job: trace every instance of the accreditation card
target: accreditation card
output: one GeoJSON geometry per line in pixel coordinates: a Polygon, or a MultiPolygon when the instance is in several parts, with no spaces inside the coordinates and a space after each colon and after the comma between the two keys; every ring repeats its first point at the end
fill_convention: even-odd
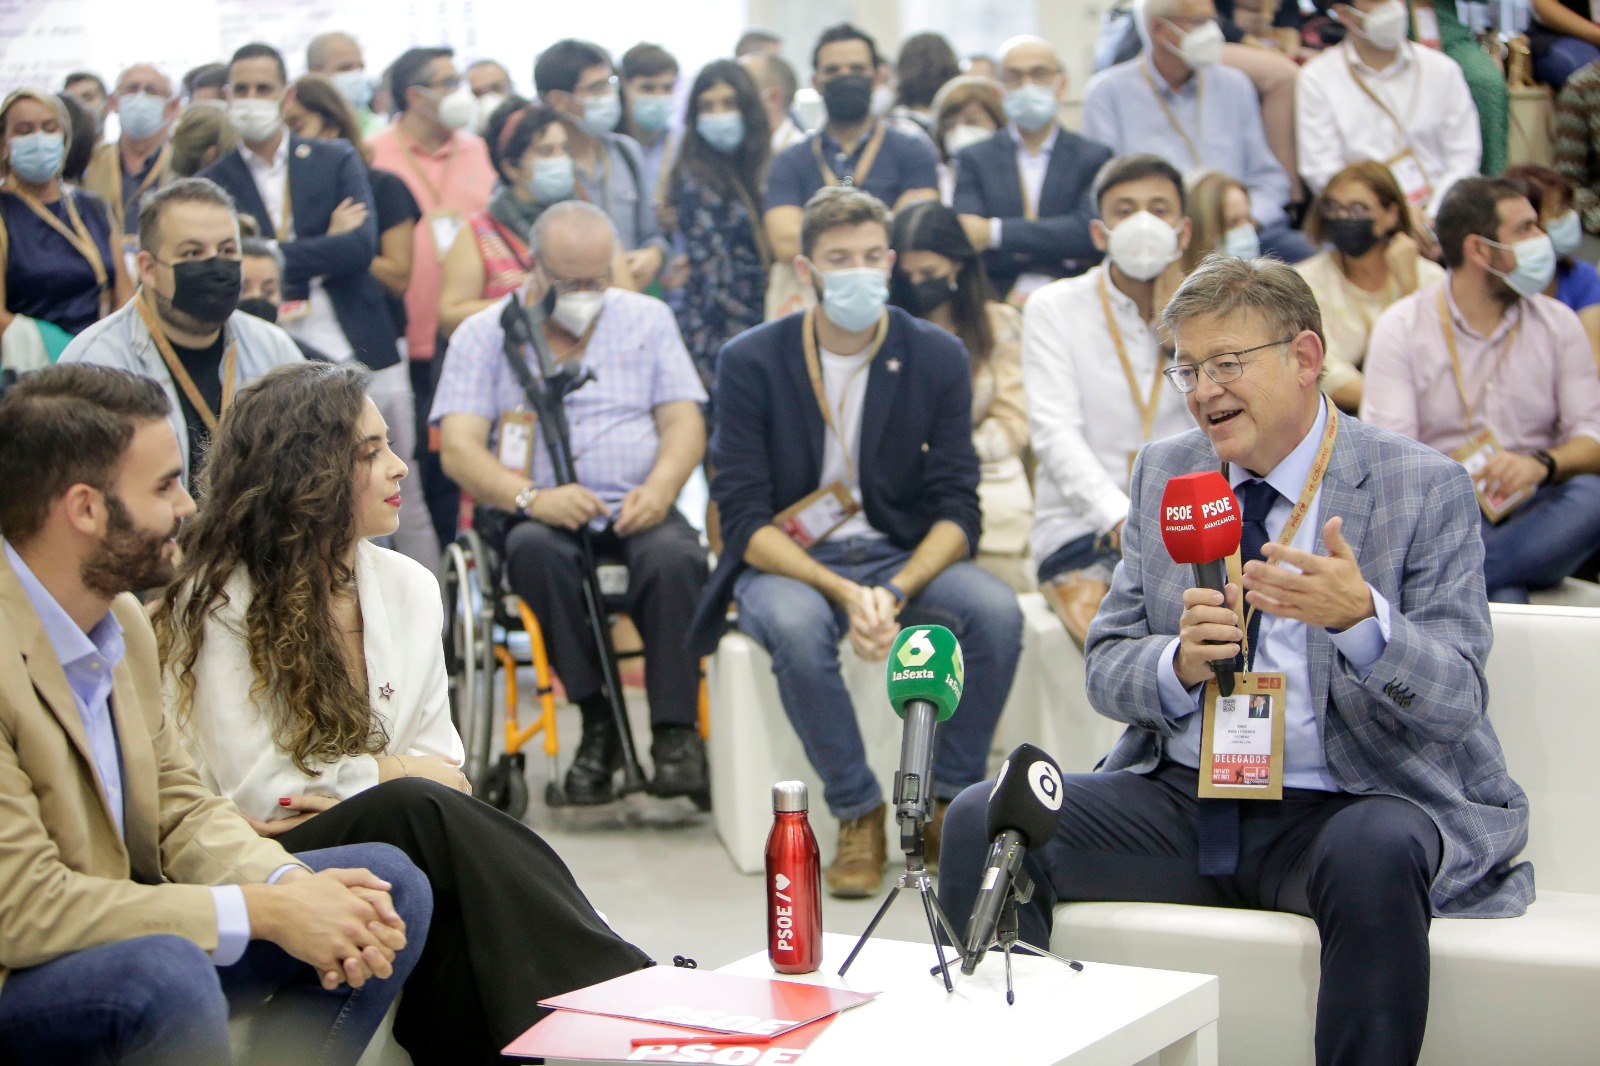
{"type": "Polygon", "coordinates": [[[1492,502],[1487,492],[1489,485],[1481,473],[1491,458],[1503,450],[1492,430],[1485,427],[1471,434],[1466,442],[1449,453],[1468,471],[1482,513],[1491,524],[1498,524],[1535,494],[1534,487],[1524,487],[1498,503],[1492,502]]]}
{"type": "Polygon", "coordinates": [[[502,466],[519,472],[525,477],[531,476],[536,420],[534,413],[520,408],[502,414],[499,421],[498,458],[502,466]]]}
{"type": "Polygon", "coordinates": [[[1220,697],[1215,680],[1206,683],[1198,794],[1202,797],[1273,800],[1282,799],[1285,725],[1288,693],[1285,673],[1243,672],[1236,674],[1233,695],[1220,697]]]}

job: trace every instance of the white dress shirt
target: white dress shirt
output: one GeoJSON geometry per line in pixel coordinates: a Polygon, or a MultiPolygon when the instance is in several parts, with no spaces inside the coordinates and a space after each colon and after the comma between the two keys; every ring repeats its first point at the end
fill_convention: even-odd
{"type": "Polygon", "coordinates": [[[1364,160],[1388,161],[1410,149],[1433,190],[1431,199],[1422,207],[1431,216],[1456,180],[1479,174],[1481,142],[1477,112],[1460,67],[1444,53],[1404,42],[1394,60],[1380,71],[1367,66],[1349,43],[1316,56],[1301,69],[1296,96],[1297,142],[1300,173],[1318,194],[1345,165],[1364,160]],[[1404,130],[1360,87],[1356,75],[1404,125],[1404,130]]]}
{"type": "MultiPolygon", "coordinates": [[[[861,428],[864,403],[870,372],[869,349],[852,356],[843,356],[819,348],[819,358],[833,429],[825,427],[823,461],[819,488],[837,481],[845,485],[859,506],[862,501],[859,474],[861,428]]],[[[839,541],[852,537],[883,537],[871,525],[863,509],[847,520],[830,535],[830,540],[839,541]]]]}
{"type": "MultiPolygon", "coordinates": [[[[1029,149],[1020,130],[1013,124],[1007,127],[1017,147],[1016,156],[1021,183],[1025,198],[1025,208],[1030,206],[1036,215],[1042,192],[1042,188],[1054,148],[1061,128],[1059,123],[1052,122],[1048,134],[1036,152],[1029,149]]],[[[1026,273],[1018,277],[1013,289],[1013,297],[1020,299],[1027,298],[1054,279],[1042,274],[1026,273]]],[[[1002,242],[1002,219],[992,218],[990,222],[990,249],[999,249],[1002,242]]]]}
{"type": "MultiPolygon", "coordinates": [[[[379,783],[378,756],[349,756],[327,766],[317,778],[304,775],[274,741],[274,708],[259,702],[250,691],[254,681],[244,629],[244,617],[252,596],[247,577],[240,571],[226,585],[230,602],[207,620],[204,644],[194,670],[193,714],[184,736],[203,782],[255,818],[268,821],[292,815],[279,804],[279,798],[298,794],[348,798],[379,783]]],[[[399,554],[364,541],[358,545],[356,568],[369,696],[390,740],[382,755],[436,755],[459,764],[465,758],[462,743],[450,716],[443,652],[439,640],[443,618],[437,580],[424,567],[399,554]]],[[[169,671],[164,677],[165,699],[173,706],[177,696],[176,681],[169,671]]]]}
{"type": "MultiPolygon", "coordinates": [[[[267,210],[279,244],[294,241],[296,233],[289,192],[289,157],[290,135],[285,131],[271,161],[265,160],[243,143],[238,148],[267,210]]],[[[311,279],[308,288],[307,308],[304,316],[281,319],[278,324],[291,335],[335,361],[345,361],[353,357],[354,349],[338,320],[332,303],[320,277],[311,279]]]]}
{"type": "MultiPolygon", "coordinates": [[[[1101,265],[1078,277],[1056,281],[1035,292],[1024,306],[1022,358],[1032,444],[1037,457],[1035,518],[1030,540],[1034,557],[1042,560],[1066,544],[1085,535],[1106,533],[1128,516],[1129,455],[1144,443],[1142,422],[1103,313],[1099,285],[1108,267],[1101,265]]],[[[1144,401],[1165,365],[1157,338],[1140,316],[1133,300],[1108,282],[1113,315],[1144,401]]],[[[1190,430],[1194,424],[1182,395],[1162,381],[1151,440],[1190,430]]]]}

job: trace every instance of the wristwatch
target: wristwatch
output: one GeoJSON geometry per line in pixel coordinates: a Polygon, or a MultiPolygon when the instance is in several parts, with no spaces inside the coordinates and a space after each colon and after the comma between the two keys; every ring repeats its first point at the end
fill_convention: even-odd
{"type": "Polygon", "coordinates": [[[880,587],[889,592],[896,602],[897,608],[904,607],[907,597],[904,591],[894,582],[891,580],[880,583],[880,587]]]}
{"type": "Polygon", "coordinates": [[[1557,474],[1557,463],[1553,456],[1546,450],[1537,450],[1532,456],[1546,467],[1547,473],[1545,484],[1554,484],[1557,474]]]}
{"type": "Polygon", "coordinates": [[[531,482],[515,496],[514,502],[518,512],[526,515],[530,515],[530,509],[540,491],[531,482]]]}

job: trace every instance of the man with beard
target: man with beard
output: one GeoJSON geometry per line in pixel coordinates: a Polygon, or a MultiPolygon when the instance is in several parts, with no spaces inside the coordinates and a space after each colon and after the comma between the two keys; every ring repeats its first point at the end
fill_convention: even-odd
{"type": "Polygon", "coordinates": [[[776,263],[788,264],[799,254],[803,207],[822,186],[860,187],[897,212],[911,202],[938,197],[937,156],[929,141],[891,128],[871,115],[872,92],[887,78],[873,39],[858,28],[845,22],[824,30],[814,49],[812,84],[823,97],[828,118],[824,128],[782,152],[771,163],[763,216],[776,263]]]}
{"type": "Polygon", "coordinates": [[[1557,585],[1588,557],[1600,536],[1600,386],[1582,323],[1573,311],[1545,293],[1556,269],[1556,253],[1522,184],[1498,179],[1466,178],[1453,185],[1437,210],[1436,227],[1449,276],[1393,303],[1374,324],[1364,366],[1365,386],[1360,414],[1364,421],[1406,435],[1463,462],[1472,473],[1483,513],[1484,572],[1490,601],[1527,603],[1529,590],[1557,585]]]}
{"type": "Polygon", "coordinates": [[[85,362],[124,369],[156,379],[163,385],[169,401],[169,417],[183,453],[185,483],[194,486],[209,437],[236,389],[279,365],[303,358],[291,338],[276,326],[238,311],[241,289],[240,239],[233,199],[212,181],[198,178],[180,180],[144,198],[139,215],[138,294],[125,306],[81,333],[63,352],[60,362],[85,362]]]}
{"type": "Polygon", "coordinates": [[[155,637],[132,591],[171,580],[178,528],[195,507],[182,482],[182,456],[160,385],[132,373],[70,364],[46,368],[10,389],[0,404],[0,551],[0,820],[7,832],[0,864],[0,925],[7,929],[0,964],[0,1060],[20,1062],[181,1062],[195,1066],[230,1062],[228,1013],[267,1001],[257,1039],[284,1060],[355,1063],[421,951],[431,915],[432,894],[421,872],[393,847],[364,845],[292,854],[256,833],[230,803],[205,791],[162,706],[155,637]]]}

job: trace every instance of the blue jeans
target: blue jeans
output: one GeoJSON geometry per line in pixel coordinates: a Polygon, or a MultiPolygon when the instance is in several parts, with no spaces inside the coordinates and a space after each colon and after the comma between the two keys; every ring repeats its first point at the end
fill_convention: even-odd
{"type": "Polygon", "coordinates": [[[1569,77],[1580,69],[1600,59],[1600,48],[1586,41],[1566,36],[1552,36],[1548,48],[1536,51],[1532,60],[1532,70],[1538,80],[1556,90],[1561,89],[1569,77]]]}
{"type": "MultiPolygon", "coordinates": [[[[882,792],[868,765],[852,702],[839,672],[839,643],[848,632],[847,613],[805,582],[751,569],[741,575],[735,587],[740,629],[770,652],[784,708],[814,769],[823,778],[825,803],[835,817],[845,821],[869,813],[884,801],[882,792]]],[[[947,800],[986,776],[986,762],[996,724],[1010,690],[1021,647],[1022,615],[1015,595],[1004,583],[965,560],[948,567],[907,603],[900,616],[903,625],[938,624],[950,628],[960,642],[965,661],[966,685],[958,712],[938,727],[933,765],[933,795],[947,800]]],[[[862,585],[873,586],[891,579],[911,555],[885,539],[864,538],[818,544],[810,554],[830,570],[862,585]]]]}
{"type": "Polygon", "coordinates": [[[368,982],[362,989],[323,990],[312,968],[266,940],[254,940],[237,964],[219,969],[194,942],[174,935],[145,936],[77,951],[39,965],[11,972],[0,987],[0,1060],[17,1063],[84,1064],[117,1063],[133,1066],[224,1066],[232,1062],[227,1024],[230,1012],[254,1008],[272,998],[258,1020],[252,1039],[263,1061],[354,1065],[371,1039],[423,948],[431,916],[432,894],[426,878],[398,849],[385,845],[358,845],[307,852],[296,857],[313,869],[364,867],[391,884],[395,907],[407,923],[407,946],[395,956],[393,978],[368,982]]]}
{"type": "Polygon", "coordinates": [[[1600,475],[1579,475],[1553,486],[1539,488],[1533,499],[1496,527],[1483,521],[1482,533],[1485,549],[1485,574],[1488,597],[1493,602],[1527,603],[1529,590],[1555,586],[1582,564],[1600,543],[1600,475]]]}
{"type": "Polygon", "coordinates": [[[1121,559],[1120,553],[1109,549],[1096,549],[1098,535],[1091,533],[1070,541],[1059,547],[1037,565],[1037,581],[1041,587],[1057,576],[1100,566],[1105,570],[1105,580],[1109,583],[1111,574],[1121,559]]]}

